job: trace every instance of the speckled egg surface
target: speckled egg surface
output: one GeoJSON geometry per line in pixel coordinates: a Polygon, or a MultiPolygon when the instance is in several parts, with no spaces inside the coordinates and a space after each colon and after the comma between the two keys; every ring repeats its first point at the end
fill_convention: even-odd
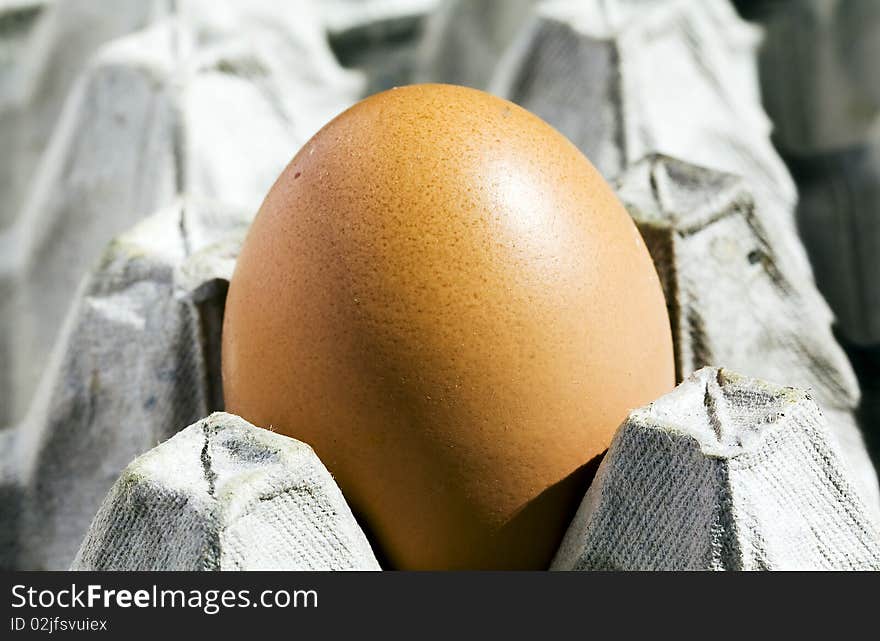
{"type": "Polygon", "coordinates": [[[649,402],[674,387],[674,363],[669,323],[658,277],[637,229],[602,177],[575,147],[541,119],[505,100],[472,89],[445,85],[413,85],[377,94],[351,107],[319,131],[294,158],[267,195],[245,241],[228,294],[223,339],[223,377],[227,411],[310,444],[331,471],[389,567],[408,569],[546,568],[588,484],[595,463],[629,410],[649,402]]]}

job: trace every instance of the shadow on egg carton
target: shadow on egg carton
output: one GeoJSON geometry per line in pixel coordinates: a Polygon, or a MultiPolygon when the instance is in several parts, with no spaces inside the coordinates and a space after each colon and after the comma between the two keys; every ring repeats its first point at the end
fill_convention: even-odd
{"type": "MultiPolygon", "coordinates": [[[[801,271],[788,272],[777,264],[743,180],[656,154],[636,164],[615,184],[619,195],[640,227],[659,272],[668,303],[680,380],[706,364],[723,363],[738,371],[810,388],[815,402],[800,393],[707,369],[650,407],[664,409],[665,423],[648,428],[645,417],[661,415],[649,407],[633,414],[616,439],[584,505],[611,492],[608,479],[630,477],[619,486],[638,484],[638,475],[663,473],[669,486],[602,506],[615,512],[654,505],[657,512],[640,514],[644,524],[679,519],[694,541],[754,534],[753,541],[770,538],[774,551],[752,551],[760,560],[739,558],[751,549],[739,538],[739,553],[719,551],[698,561],[685,549],[623,560],[611,554],[585,562],[570,533],[556,562],[572,567],[646,567],[807,567],[845,567],[843,557],[822,547],[833,543],[816,534],[808,514],[777,523],[767,503],[753,503],[768,493],[782,507],[813,501],[837,541],[859,540],[876,551],[878,500],[877,478],[851,414],[858,395],[848,364],[830,333],[828,316],[818,316],[809,299],[816,292],[801,271]],[[764,460],[759,455],[720,456],[707,430],[714,424],[717,443],[740,442],[769,453],[757,476],[734,475],[738,462],[764,460]],[[632,430],[650,436],[663,429],[665,440],[679,445],[655,453],[654,470],[642,469],[644,454],[626,454],[632,430]],[[694,521],[667,500],[688,494],[701,497],[729,521],[694,521]],[[703,389],[714,376],[727,410],[712,417],[705,414],[703,389]],[[753,432],[773,412],[786,414],[783,420],[753,432]],[[789,411],[776,407],[793,394],[799,399],[789,411]],[[780,447],[785,466],[776,465],[773,447],[780,447]],[[713,484],[706,485],[706,470],[714,470],[713,484]],[[786,546],[799,550],[787,556],[778,551],[786,546]],[[703,471],[695,476],[686,461],[703,471]]],[[[232,434],[254,433],[231,417],[201,418],[223,408],[219,361],[220,330],[228,280],[251,216],[248,212],[194,199],[181,199],[114,240],[80,291],[33,408],[19,430],[3,434],[11,443],[3,465],[4,565],[30,569],[67,569],[87,533],[76,567],[121,567],[127,564],[206,563],[194,542],[183,557],[157,551],[139,560],[126,556],[113,540],[161,535],[162,527],[176,532],[177,520],[245,514],[256,490],[241,487],[241,513],[218,505],[207,511],[162,513],[142,507],[123,520],[109,504],[140,496],[163,505],[163,460],[181,461],[190,456],[195,470],[206,442],[192,433],[221,433],[228,422],[232,434]],[[134,488],[144,460],[154,462],[157,477],[144,488],[134,488]],[[129,469],[130,462],[190,424],[189,436],[168,441],[129,469]]],[[[317,557],[324,567],[361,567],[368,559],[339,496],[320,475],[313,477],[340,520],[349,553],[317,557]]],[[[293,525],[285,520],[277,536],[305,536],[316,527],[294,498],[285,515],[306,514],[293,525]]],[[[626,529],[608,540],[632,541],[640,549],[655,550],[633,534],[628,515],[604,516],[626,529]]],[[[247,556],[236,547],[237,567],[295,566],[294,562],[247,556]]],[[[203,477],[197,476],[189,490],[212,506],[203,477]]],[[[582,513],[571,530],[608,538],[582,523],[582,513]]],[[[868,553],[841,548],[862,568],[868,553]]],[[[232,489],[237,462],[229,460],[232,489]]],[[[211,563],[223,565],[222,546],[211,563]]],[[[281,436],[265,436],[277,446],[281,436]]]]}

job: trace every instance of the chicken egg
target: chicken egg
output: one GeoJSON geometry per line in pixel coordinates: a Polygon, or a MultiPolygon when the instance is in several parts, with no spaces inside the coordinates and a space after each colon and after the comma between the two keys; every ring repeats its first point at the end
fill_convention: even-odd
{"type": "Polygon", "coordinates": [[[222,345],[223,384],[227,410],[311,445],[332,474],[389,567],[404,569],[546,569],[583,495],[597,462],[627,413],[672,389],[675,380],[670,325],[658,277],[639,232],[606,182],[574,145],[536,116],[510,102],[473,89],[427,83],[393,89],[364,99],[331,121],[299,151],[270,190],[251,227],[239,257],[227,298],[222,345]]]}

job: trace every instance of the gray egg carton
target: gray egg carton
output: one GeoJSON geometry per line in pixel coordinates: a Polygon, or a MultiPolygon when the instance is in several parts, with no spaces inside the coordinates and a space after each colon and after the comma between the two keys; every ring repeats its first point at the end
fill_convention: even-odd
{"type": "MultiPolygon", "coordinates": [[[[226,289],[247,226],[270,183],[313,128],[355,99],[363,83],[333,62],[317,20],[300,13],[294,23],[241,16],[224,4],[208,18],[192,0],[171,17],[162,13],[145,28],[95,49],[63,110],[25,207],[12,226],[0,234],[0,360],[14,364],[0,373],[0,422],[16,416],[16,424],[0,433],[0,566],[27,569],[66,569],[78,556],[77,567],[133,567],[144,560],[125,556],[121,541],[140,540],[151,521],[109,518],[124,497],[117,479],[134,492],[130,463],[156,446],[154,484],[169,483],[162,460],[192,460],[191,438],[172,440],[181,429],[204,430],[204,418],[223,408],[218,351],[226,289]],[[285,37],[285,47],[266,48],[266,22],[285,37]],[[132,103],[121,121],[112,105],[132,103]]],[[[538,112],[598,159],[643,232],[667,294],[680,380],[703,365],[720,365],[774,382],[808,388],[824,417],[807,420],[814,448],[836,453],[826,468],[793,450],[791,459],[813,480],[798,486],[794,472],[777,489],[780,502],[796,491],[825,502],[829,484],[844,488],[833,505],[861,515],[846,525],[876,538],[875,515],[880,511],[877,478],[852,415],[859,395],[849,366],[830,333],[832,316],[816,291],[793,228],[791,183],[773,150],[748,67],[754,60],[755,34],[720,0],[617,1],[543,5],[523,11],[521,24],[500,35],[488,75],[495,88],[538,112]],[[644,109],[680,99],[683,88],[645,76],[673,58],[693,100],[684,114],[695,135],[682,137],[679,114],[644,109]],[[651,40],[652,26],[679,25],[661,39],[651,40]],[[591,127],[589,119],[606,113],[608,129],[591,127]],[[572,65],[587,54],[598,66],[572,65]],[[622,93],[604,81],[620,76],[622,93]]],[[[185,522],[206,541],[232,512],[217,504],[210,523],[198,524],[173,501],[151,516],[172,528],[185,522]]],[[[245,557],[237,567],[303,567],[312,561],[245,557]]],[[[212,425],[237,437],[264,442],[235,419],[214,416],[212,425]]],[[[163,556],[190,567],[207,567],[192,540],[189,556],[163,556]]],[[[210,504],[200,480],[174,491],[210,504]]],[[[842,550],[863,567],[866,553],[842,536],[842,550]]],[[[766,567],[791,567],[796,561],[767,552],[766,567]]],[[[307,519],[285,527],[294,539],[315,525],[307,519]]],[[[760,523],[774,542],[797,535],[760,523]]],[[[246,482],[229,484],[231,493],[253,496],[246,482]]],[[[28,38],[50,42],[54,33],[48,28],[28,38]]],[[[737,567],[736,555],[726,555],[723,567],[737,567]]],[[[493,3],[473,2],[477,10],[492,11],[493,3]]],[[[764,395],[750,396],[759,415],[764,395]]],[[[673,562],[685,566],[698,557],[681,557],[673,562]]],[[[614,445],[607,460],[621,464],[614,445]]],[[[429,30],[464,28],[434,23],[429,30]]],[[[675,461],[659,456],[658,469],[675,461]]],[[[732,432],[752,429],[735,421],[732,432]]]]}
{"type": "MultiPolygon", "coordinates": [[[[104,495],[131,459],[222,406],[219,361],[219,334],[227,284],[250,216],[206,203],[183,201],[146,220],[112,244],[82,293],[53,364],[52,377],[42,391],[42,412],[31,414],[16,442],[22,487],[18,516],[18,564],[23,567],[64,568],[70,563],[104,495]]],[[[682,376],[719,353],[741,365],[811,385],[814,394],[830,395],[848,380],[847,369],[838,370],[839,379],[826,380],[813,371],[817,359],[835,364],[826,332],[791,343],[786,337],[791,328],[779,322],[789,317],[797,283],[781,287],[773,280],[761,290],[764,304],[757,306],[731,289],[731,298],[705,302],[696,309],[722,304],[715,322],[703,322],[695,335],[692,324],[673,324],[676,352],[682,376]],[[769,327],[759,350],[751,351],[741,335],[729,327],[741,317],[745,327],[769,327]]],[[[703,200],[724,206],[689,235],[713,236],[717,224],[744,225],[748,231],[748,208],[732,211],[718,186],[728,181],[739,203],[747,203],[740,184],[728,176],[657,157],[639,167],[617,188],[643,226],[649,218],[659,233],[645,235],[667,290],[674,286],[668,274],[689,284],[690,297],[669,296],[672,319],[687,319],[700,291],[742,285],[752,279],[767,279],[777,273],[769,252],[756,263],[747,259],[761,235],[735,234],[745,245],[729,254],[731,264],[722,263],[724,278],[699,259],[699,241],[694,248],[674,236],[680,232],[660,207],[649,216],[648,201],[626,200],[644,186],[645,170],[671,173],[654,179],[661,184],[678,176],[702,176],[709,186],[703,200]],[[679,261],[664,266],[661,257],[674,242],[684,243],[674,254],[679,261]]],[[[876,475],[846,408],[828,404],[826,410],[830,439],[840,451],[839,471],[850,479],[853,496],[873,518],[880,505],[876,497],[876,475]]]]}
{"type": "MultiPolygon", "coordinates": [[[[848,474],[847,467],[818,408],[806,392],[714,368],[703,368],[654,403],[633,411],[619,429],[556,554],[551,570],[880,570],[880,530],[848,474]]],[[[76,570],[381,570],[367,539],[331,476],[308,445],[254,426],[231,414],[217,413],[192,425],[128,465],[106,496],[71,566],[76,570]]]]}

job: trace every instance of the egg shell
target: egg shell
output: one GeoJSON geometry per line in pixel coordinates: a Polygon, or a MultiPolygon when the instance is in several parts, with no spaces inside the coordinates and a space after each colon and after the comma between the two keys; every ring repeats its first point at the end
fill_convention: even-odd
{"type": "Polygon", "coordinates": [[[389,567],[408,569],[546,568],[611,437],[628,412],[673,389],[674,367],[669,322],[657,274],[637,229],[603,178],[574,146],[545,122],[514,104],[474,89],[427,83],[394,89],[366,98],[331,121],[302,148],[272,187],[251,227],[232,278],[226,307],[222,356],[226,408],[252,422],[309,443],[334,476],[389,567]]]}

